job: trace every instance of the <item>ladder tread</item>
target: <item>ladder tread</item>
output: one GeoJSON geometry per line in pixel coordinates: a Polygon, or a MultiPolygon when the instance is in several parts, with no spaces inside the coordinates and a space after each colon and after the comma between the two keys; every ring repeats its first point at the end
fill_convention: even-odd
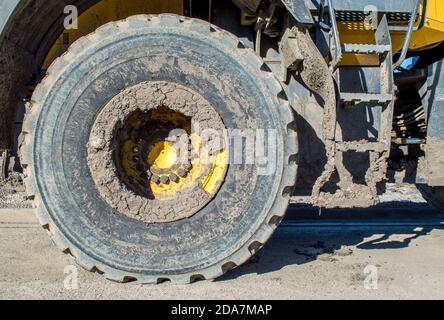
{"type": "Polygon", "coordinates": [[[393,98],[393,95],[389,94],[366,93],[340,93],[341,100],[342,102],[359,103],[367,103],[378,102],[386,104],[392,102],[393,98]]]}
{"type": "Polygon", "coordinates": [[[372,54],[385,55],[390,53],[392,49],[390,45],[367,44],[362,44],[346,43],[347,44],[342,44],[342,51],[345,53],[367,54],[372,54]]]}
{"type": "Polygon", "coordinates": [[[337,151],[342,152],[354,151],[357,152],[383,152],[387,147],[385,143],[379,142],[354,141],[339,141],[341,142],[336,142],[336,147],[337,151]]]}

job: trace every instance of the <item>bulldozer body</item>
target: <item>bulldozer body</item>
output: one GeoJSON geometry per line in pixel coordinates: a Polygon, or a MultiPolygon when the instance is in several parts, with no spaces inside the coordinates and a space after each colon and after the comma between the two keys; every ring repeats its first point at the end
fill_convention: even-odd
{"type": "Polygon", "coordinates": [[[109,0],[0,0],[0,185],[9,183],[8,176],[14,173],[23,179],[30,197],[36,204],[40,221],[63,251],[76,257],[84,267],[118,281],[158,282],[167,279],[184,282],[215,278],[243,263],[265,243],[282,219],[290,202],[302,200],[318,208],[368,207],[377,205],[388,181],[417,184],[435,206],[444,210],[444,1],[440,0],[109,0]],[[271,126],[280,133],[275,144],[277,167],[267,178],[249,167],[227,164],[231,155],[230,138],[218,149],[206,148],[207,140],[192,131],[195,118],[201,125],[224,130],[228,126],[254,128],[260,124],[271,126]],[[186,163],[178,165],[180,134],[185,135],[186,163]],[[91,224],[81,225],[92,216],[97,217],[97,233],[88,231],[91,224]],[[105,238],[105,250],[90,255],[105,238]],[[65,119],[56,112],[66,113],[66,128],[59,122],[65,119]],[[59,138],[66,133],[67,150],[59,138]],[[80,235],[77,245],[70,227],[80,235]],[[71,201],[56,198],[64,192],[71,201]],[[159,260],[168,265],[165,275],[159,260]],[[201,246],[194,253],[194,241],[201,246]],[[121,248],[132,245],[128,252],[121,248]]]}

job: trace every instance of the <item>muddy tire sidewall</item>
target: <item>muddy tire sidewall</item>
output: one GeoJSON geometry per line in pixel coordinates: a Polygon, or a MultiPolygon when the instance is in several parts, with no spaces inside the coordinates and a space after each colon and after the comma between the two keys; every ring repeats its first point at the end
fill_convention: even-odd
{"type": "MultiPolygon", "coordinates": [[[[33,97],[39,111],[33,126],[32,166],[36,188],[41,201],[41,208],[54,226],[76,251],[80,251],[105,266],[135,274],[164,275],[185,273],[208,268],[225,260],[250,241],[259,228],[273,216],[272,208],[283,193],[282,176],[287,158],[283,138],[285,131],[279,111],[279,100],[251,54],[244,54],[232,37],[221,31],[212,32],[208,24],[184,22],[166,17],[149,20],[137,19],[100,28],[95,34],[74,45],[68,53],[51,67],[46,78],[33,97]],[[270,175],[258,175],[257,168],[251,165],[230,165],[225,181],[217,195],[206,207],[189,219],[163,224],[147,224],[128,217],[111,208],[99,195],[87,165],[87,144],[94,119],[106,103],[121,91],[144,81],[170,81],[188,87],[202,95],[218,112],[228,129],[277,129],[276,170],[270,175]]],[[[289,202],[280,199],[280,207],[289,202]]]]}

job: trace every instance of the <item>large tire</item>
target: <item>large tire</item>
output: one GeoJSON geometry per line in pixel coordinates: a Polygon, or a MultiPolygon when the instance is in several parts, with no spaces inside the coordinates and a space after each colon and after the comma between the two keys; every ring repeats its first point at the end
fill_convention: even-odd
{"type": "Polygon", "coordinates": [[[297,152],[297,139],[293,124],[293,114],[278,82],[252,50],[245,48],[236,37],[203,21],[171,15],[149,16],[141,15],[104,25],[91,34],[75,42],[65,54],[54,62],[45,78],[36,89],[24,123],[24,141],[21,152],[27,190],[36,203],[38,218],[60,248],[75,257],[78,263],[88,270],[103,273],[106,278],[120,282],[131,281],[154,283],[165,280],[186,284],[195,279],[213,279],[248,260],[270,237],[286,212],[297,169],[294,156],[297,152]],[[212,104],[228,128],[240,129],[253,128],[272,128],[278,131],[276,169],[271,175],[259,175],[255,166],[233,164],[229,166],[224,182],[214,199],[198,212],[189,218],[167,223],[147,223],[131,218],[112,207],[100,196],[88,166],[88,139],[94,120],[106,103],[122,91],[145,81],[168,81],[192,89],[212,104]]]}

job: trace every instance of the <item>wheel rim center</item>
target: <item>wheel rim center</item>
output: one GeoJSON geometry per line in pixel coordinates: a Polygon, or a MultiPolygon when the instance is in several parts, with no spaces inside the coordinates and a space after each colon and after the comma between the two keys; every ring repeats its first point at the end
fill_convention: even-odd
{"type": "Polygon", "coordinates": [[[153,169],[158,170],[162,170],[171,169],[178,163],[179,157],[178,153],[174,145],[170,142],[166,141],[162,141],[155,144],[148,156],[148,163],[153,169]]]}
{"type": "Polygon", "coordinates": [[[212,200],[222,185],[227,171],[229,158],[225,136],[206,137],[205,130],[212,131],[223,135],[225,127],[219,115],[205,99],[193,91],[177,84],[161,82],[145,82],[121,92],[104,107],[98,116],[92,130],[88,150],[88,162],[91,174],[102,197],[114,208],[120,212],[149,223],[171,222],[192,216],[212,200]],[[222,142],[219,149],[213,147],[212,142],[218,140],[222,142]],[[192,130],[194,125],[201,130],[196,132],[192,130]]]}

